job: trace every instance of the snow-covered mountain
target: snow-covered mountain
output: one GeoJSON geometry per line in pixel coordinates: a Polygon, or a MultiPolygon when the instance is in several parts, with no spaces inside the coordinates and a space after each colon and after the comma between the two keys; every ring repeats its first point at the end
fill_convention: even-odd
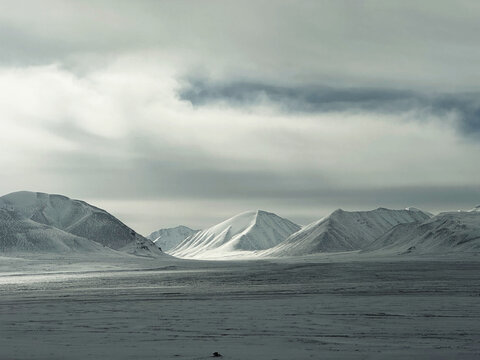
{"type": "Polygon", "coordinates": [[[25,217],[21,214],[13,210],[0,209],[0,253],[23,253],[27,252],[44,253],[67,253],[71,252],[90,253],[113,253],[113,250],[109,249],[98,243],[91,240],[76,236],[53,227],[38,223],[25,217]]]}
{"type": "Polygon", "coordinates": [[[430,215],[417,209],[411,208],[403,210],[392,210],[383,208],[379,208],[371,211],[360,211],[350,212],[339,209],[328,216],[308,225],[292,235],[278,245],[262,253],[263,256],[296,256],[307,255],[324,252],[338,252],[360,250],[393,227],[399,224],[426,220],[430,218],[430,215]]]}
{"type": "Polygon", "coordinates": [[[300,229],[300,226],[288,220],[271,213],[259,210],[242,213],[214,226],[190,236],[168,254],[179,257],[188,258],[213,258],[227,256],[232,253],[240,251],[249,251],[267,249],[278,244],[292,234],[300,229]]]}
{"type": "Polygon", "coordinates": [[[461,212],[454,212],[442,213],[426,221],[399,225],[395,227],[367,246],[363,251],[372,252],[394,254],[409,253],[426,253],[430,254],[439,253],[445,253],[470,251],[480,252],[480,211],[471,211],[465,212],[461,212]]]}
{"type": "Polygon", "coordinates": [[[93,206],[83,201],[71,199],[61,195],[54,195],[36,192],[20,191],[0,197],[0,209],[16,213],[33,222],[53,228],[80,238],[87,239],[109,248],[139,255],[161,255],[162,253],[151,241],[138,234],[106,211],[93,206]]]}
{"type": "Polygon", "coordinates": [[[178,227],[161,229],[151,233],[147,238],[153,241],[158,247],[164,251],[169,251],[177,246],[188,237],[198,232],[200,230],[194,230],[188,227],[184,226],[176,226],[178,227]]]}

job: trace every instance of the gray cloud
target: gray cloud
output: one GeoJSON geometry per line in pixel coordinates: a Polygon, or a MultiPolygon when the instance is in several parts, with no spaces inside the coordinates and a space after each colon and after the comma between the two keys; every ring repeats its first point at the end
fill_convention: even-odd
{"type": "Polygon", "coordinates": [[[295,86],[289,87],[257,82],[232,82],[226,83],[214,82],[203,79],[188,79],[184,80],[184,86],[179,91],[179,98],[196,106],[204,106],[225,103],[230,106],[247,107],[258,105],[267,102],[286,112],[312,113],[333,112],[379,112],[384,114],[395,113],[403,113],[412,111],[439,116],[445,116],[452,113],[458,116],[460,130],[467,134],[480,133],[480,93],[437,94],[439,93],[426,94],[410,90],[403,90],[384,88],[337,88],[322,86],[295,86]]]}
{"type": "MultiPolygon", "coordinates": [[[[401,208],[413,206],[434,212],[472,208],[480,198],[480,187],[473,185],[382,185],[356,185],[353,181],[346,185],[336,185],[329,175],[307,170],[293,173],[287,169],[283,171],[275,171],[248,169],[226,169],[221,161],[202,157],[156,159],[154,154],[148,159],[127,163],[91,155],[58,154],[51,159],[52,164],[44,169],[62,181],[52,184],[57,192],[69,194],[85,199],[99,199],[103,201],[124,202],[135,202],[137,206],[131,206],[121,214],[126,221],[141,224],[139,230],[147,233],[157,226],[167,226],[181,223],[205,227],[241,211],[260,208],[277,212],[298,222],[306,224],[319,218],[338,208],[349,210],[366,210],[378,207],[401,208]],[[162,220],[160,215],[145,213],[143,220],[140,215],[145,204],[167,202],[171,210],[180,213],[172,220],[162,220]],[[188,213],[189,207],[196,203],[204,204],[193,215],[188,213]]],[[[114,204],[110,210],[115,214],[118,210],[114,204]]],[[[170,211],[161,208],[165,213],[170,211]]]]}
{"type": "Polygon", "coordinates": [[[477,65],[480,61],[478,41],[480,6],[472,1],[440,2],[434,0],[391,2],[369,0],[360,2],[300,0],[293,2],[207,0],[202,2],[162,1],[85,0],[80,2],[52,0],[37,2],[26,0],[4,0],[0,5],[0,62],[22,64],[61,62],[82,62],[81,57],[86,55],[86,66],[94,67],[91,60],[102,56],[113,57],[119,54],[158,50],[160,57],[175,56],[172,61],[178,63],[180,58],[193,68],[197,67],[220,78],[238,77],[274,81],[281,84],[325,83],[330,85],[391,86],[401,85],[406,88],[434,89],[441,85],[459,89],[478,88],[477,65]]]}
{"type": "Polygon", "coordinates": [[[322,86],[295,86],[291,87],[279,86],[264,83],[244,82],[216,83],[199,79],[189,79],[186,86],[179,90],[180,99],[191,102],[194,106],[203,106],[213,103],[226,102],[230,105],[241,106],[248,106],[257,105],[261,102],[266,100],[275,104],[284,110],[302,112],[340,111],[349,110],[381,110],[385,111],[402,110],[409,107],[416,106],[424,101],[424,96],[419,97],[415,92],[389,89],[347,88],[337,88],[322,86]]]}
{"type": "Polygon", "coordinates": [[[228,161],[213,158],[200,153],[191,152],[187,153],[167,151],[167,147],[151,147],[142,143],[143,150],[149,149],[148,154],[143,151],[144,156],[128,162],[120,161],[93,153],[72,154],[60,153],[53,154],[48,164],[43,170],[57,175],[60,180],[58,187],[65,186],[65,191],[73,188],[83,196],[90,198],[159,200],[163,199],[178,200],[244,201],[277,204],[317,205],[334,209],[342,206],[348,209],[365,209],[378,206],[390,206],[394,207],[419,206],[434,210],[463,206],[468,209],[474,205],[476,199],[480,199],[480,187],[473,185],[381,185],[355,184],[355,180],[345,185],[338,184],[334,177],[317,169],[303,169],[293,173],[290,169],[277,170],[228,167],[228,161]]]}
{"type": "Polygon", "coordinates": [[[480,93],[474,94],[445,95],[434,98],[431,105],[432,111],[435,113],[440,114],[444,112],[453,112],[457,114],[460,121],[460,127],[465,133],[470,134],[472,133],[478,135],[480,134],[480,93]]]}

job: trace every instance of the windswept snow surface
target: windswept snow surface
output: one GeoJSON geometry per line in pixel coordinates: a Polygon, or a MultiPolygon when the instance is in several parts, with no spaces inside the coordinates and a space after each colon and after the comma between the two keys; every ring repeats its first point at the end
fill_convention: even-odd
{"type": "Polygon", "coordinates": [[[404,210],[392,210],[383,208],[379,208],[371,211],[360,211],[350,212],[339,209],[328,216],[308,225],[290,236],[285,241],[274,247],[261,253],[262,256],[271,256],[275,257],[290,256],[299,256],[325,252],[338,252],[360,250],[369,244],[396,225],[404,223],[408,223],[425,220],[430,218],[429,214],[413,208],[409,208],[404,210]]]}
{"type": "MultiPolygon", "coordinates": [[[[37,240],[40,239],[41,225],[46,225],[43,229],[51,235],[55,233],[56,238],[66,238],[66,233],[74,235],[78,244],[80,238],[84,239],[80,248],[84,248],[88,240],[99,244],[101,248],[105,247],[130,253],[144,256],[148,254],[152,256],[160,256],[164,254],[151,241],[138,234],[106,211],[79,200],[74,200],[61,195],[54,195],[36,192],[20,191],[0,197],[0,208],[12,214],[16,212],[17,216],[11,216],[9,221],[12,228],[12,221],[23,221],[23,225],[17,225],[21,227],[27,226],[25,221],[20,219],[18,215],[30,221],[30,225],[37,223],[37,240]]],[[[43,239],[49,238],[45,232],[43,239]]],[[[42,245],[37,241],[37,247],[42,245]]],[[[24,230],[18,233],[25,233],[24,230]]]]}
{"type": "Polygon", "coordinates": [[[200,230],[194,230],[188,227],[184,226],[176,226],[178,227],[161,229],[151,233],[147,238],[153,241],[158,247],[164,251],[170,250],[176,247],[188,237],[197,233],[200,230]]]}
{"type": "Polygon", "coordinates": [[[464,256],[453,258],[430,258],[397,257],[369,260],[364,253],[352,260],[335,260],[333,254],[322,254],[317,257],[280,259],[274,261],[222,262],[174,260],[159,268],[157,259],[133,257],[107,265],[103,257],[95,264],[72,264],[70,260],[54,263],[49,258],[43,262],[13,260],[5,267],[1,257],[0,266],[7,271],[0,274],[0,359],[55,359],[150,360],[167,359],[190,360],[212,359],[212,352],[219,351],[225,360],[360,359],[384,360],[417,359],[480,359],[480,345],[479,258],[464,256]]]}
{"type": "Polygon", "coordinates": [[[300,226],[286,219],[280,217],[272,213],[259,210],[241,213],[223,222],[189,237],[178,246],[168,253],[174,256],[184,258],[210,259],[227,258],[233,256],[242,256],[242,253],[247,253],[256,250],[267,249],[278,244],[292,234],[300,229],[300,226]]]}
{"type": "Polygon", "coordinates": [[[398,254],[415,253],[431,254],[440,253],[465,252],[475,252],[480,253],[480,212],[476,211],[470,211],[468,212],[456,212],[442,213],[426,221],[399,225],[395,227],[366,247],[363,251],[370,251],[378,253],[398,254]]]}

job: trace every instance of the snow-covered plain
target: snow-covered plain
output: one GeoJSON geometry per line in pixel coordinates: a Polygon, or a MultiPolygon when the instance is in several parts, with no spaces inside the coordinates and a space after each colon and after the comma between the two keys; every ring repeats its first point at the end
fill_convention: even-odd
{"type": "Polygon", "coordinates": [[[27,258],[0,258],[0,359],[208,359],[215,350],[229,359],[480,359],[480,258],[473,256],[414,257],[410,255],[380,258],[356,253],[343,253],[268,261],[213,262],[150,258],[140,258],[129,255],[119,258],[46,255],[27,258]]]}

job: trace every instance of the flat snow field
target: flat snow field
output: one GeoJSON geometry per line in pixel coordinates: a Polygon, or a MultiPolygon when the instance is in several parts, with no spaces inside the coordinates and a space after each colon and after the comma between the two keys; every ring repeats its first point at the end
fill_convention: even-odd
{"type": "Polygon", "coordinates": [[[0,258],[0,359],[208,359],[215,350],[227,359],[480,359],[480,259],[393,259],[353,261],[311,258],[278,262],[272,261],[215,262],[177,262],[171,259],[169,264],[147,260],[123,264],[127,269],[122,271],[119,264],[82,263],[78,261],[64,261],[56,267],[49,261],[31,261],[0,258]]]}

